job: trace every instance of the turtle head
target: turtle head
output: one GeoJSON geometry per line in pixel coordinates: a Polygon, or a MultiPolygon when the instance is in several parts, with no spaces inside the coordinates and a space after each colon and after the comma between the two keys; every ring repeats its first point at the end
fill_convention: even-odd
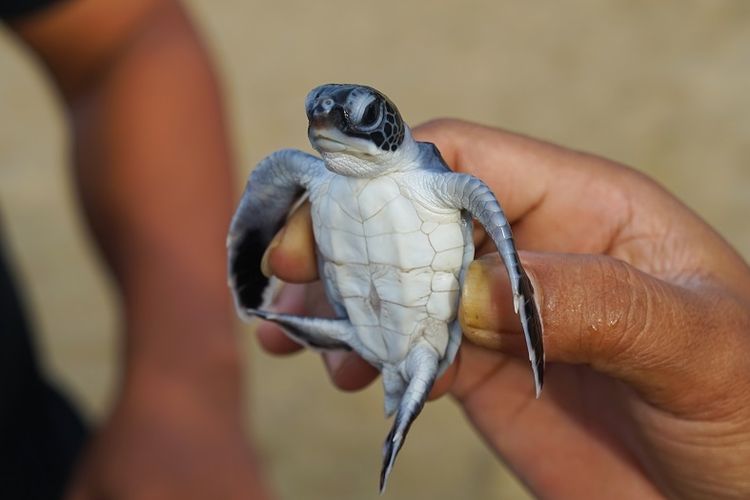
{"type": "MultiPolygon", "coordinates": [[[[392,164],[413,141],[408,129],[395,105],[382,93],[368,86],[348,84],[326,84],[314,88],[307,96],[305,103],[306,111],[309,122],[308,136],[313,147],[327,159],[341,155],[353,156],[365,162],[381,165],[392,164]]],[[[350,172],[345,175],[355,175],[350,172]]]]}

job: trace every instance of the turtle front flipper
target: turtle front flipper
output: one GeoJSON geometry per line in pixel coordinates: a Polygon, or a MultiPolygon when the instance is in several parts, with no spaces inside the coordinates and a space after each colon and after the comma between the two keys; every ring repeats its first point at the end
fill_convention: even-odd
{"type": "Polygon", "coordinates": [[[318,158],[298,150],[288,149],[274,152],[259,163],[249,178],[243,195],[231,223],[227,240],[229,285],[232,291],[238,312],[243,318],[247,318],[246,309],[260,306],[263,291],[269,280],[262,273],[260,267],[263,253],[273,237],[285,222],[287,214],[297,198],[315,182],[328,173],[322,161],[318,158]]]}
{"type": "Polygon", "coordinates": [[[543,330],[540,314],[535,299],[532,284],[521,264],[512,236],[510,225],[497,199],[487,185],[479,179],[470,175],[450,172],[432,175],[430,186],[433,196],[449,206],[466,211],[483,226],[494,243],[503,261],[510,279],[515,309],[520,318],[533,374],[536,397],[540,396],[543,383],[544,365],[543,330]]]}

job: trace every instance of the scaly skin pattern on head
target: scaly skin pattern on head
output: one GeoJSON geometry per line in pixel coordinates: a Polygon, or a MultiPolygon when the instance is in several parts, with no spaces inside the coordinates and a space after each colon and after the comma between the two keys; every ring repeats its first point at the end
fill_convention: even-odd
{"type": "Polygon", "coordinates": [[[435,380],[453,362],[462,337],[457,315],[463,276],[474,255],[472,217],[478,221],[492,238],[509,274],[515,304],[525,334],[537,397],[543,384],[544,358],[541,321],[531,284],[519,261],[508,222],[492,191],[478,178],[450,171],[434,145],[415,141],[395,105],[379,91],[363,85],[331,84],[315,87],[305,99],[309,140],[322,158],[293,150],[281,150],[264,159],[252,173],[228,233],[229,277],[238,311],[243,318],[255,316],[278,323],[291,338],[315,349],[352,349],[382,372],[386,416],[396,415],[385,445],[379,486],[382,492],[408,431],[424,404],[435,380]],[[264,248],[283,221],[290,206],[302,191],[309,195],[321,279],[338,318],[324,319],[269,312],[258,302],[258,246],[264,248]]]}

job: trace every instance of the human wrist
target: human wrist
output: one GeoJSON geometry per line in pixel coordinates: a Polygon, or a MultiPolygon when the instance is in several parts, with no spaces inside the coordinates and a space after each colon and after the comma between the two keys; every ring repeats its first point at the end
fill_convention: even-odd
{"type": "Polygon", "coordinates": [[[156,358],[149,356],[134,357],[127,363],[118,399],[118,404],[152,419],[181,419],[188,423],[196,417],[225,425],[242,427],[242,392],[241,367],[237,357],[229,355],[224,359],[200,359],[198,365],[188,369],[187,365],[160,363],[156,358]]]}
{"type": "Polygon", "coordinates": [[[200,400],[236,411],[240,398],[242,362],[239,340],[235,332],[233,314],[229,305],[222,295],[182,294],[175,292],[168,301],[156,302],[147,296],[131,297],[126,300],[125,317],[125,352],[123,370],[123,390],[128,396],[135,395],[137,400],[148,399],[158,400],[164,394],[173,394],[200,400]]]}

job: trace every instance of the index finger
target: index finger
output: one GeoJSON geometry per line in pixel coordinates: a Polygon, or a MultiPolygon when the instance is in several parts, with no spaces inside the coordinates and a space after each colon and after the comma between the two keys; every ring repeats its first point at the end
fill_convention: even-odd
{"type": "MultiPolygon", "coordinates": [[[[741,292],[750,290],[736,269],[748,269],[742,257],[707,224],[679,200],[650,178],[630,168],[599,157],[497,129],[456,120],[441,119],[415,128],[414,137],[434,142],[452,168],[481,178],[493,189],[513,227],[514,240],[521,249],[544,252],[606,254],[629,263],[638,269],[673,282],[684,282],[696,277],[710,281],[720,279],[741,292]]],[[[494,249],[478,247],[478,255],[494,249]]]]}
{"type": "Polygon", "coordinates": [[[289,216],[285,225],[275,236],[265,251],[262,261],[263,272],[267,275],[273,275],[284,281],[292,283],[306,283],[314,281],[318,278],[318,271],[309,202],[305,203],[289,216]]]}
{"type": "Polygon", "coordinates": [[[628,168],[600,158],[527,137],[480,125],[453,119],[440,119],[415,127],[414,138],[435,143],[449,166],[457,171],[477,176],[487,183],[500,201],[506,216],[513,225],[515,239],[521,247],[532,250],[598,253],[606,250],[626,220],[630,209],[627,190],[639,175],[628,168]],[[583,223],[565,224],[572,220],[583,223]]]}

